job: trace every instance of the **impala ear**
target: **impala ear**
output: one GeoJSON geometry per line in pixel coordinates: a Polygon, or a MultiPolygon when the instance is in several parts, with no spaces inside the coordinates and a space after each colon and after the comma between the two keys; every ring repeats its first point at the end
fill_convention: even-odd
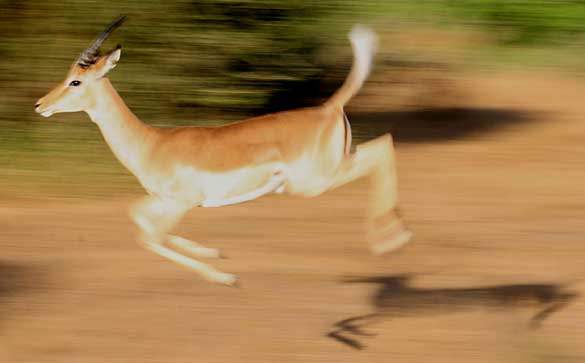
{"type": "Polygon", "coordinates": [[[116,67],[121,55],[121,47],[119,44],[117,47],[106,54],[99,59],[96,65],[97,73],[97,78],[103,77],[111,70],[116,67]]]}

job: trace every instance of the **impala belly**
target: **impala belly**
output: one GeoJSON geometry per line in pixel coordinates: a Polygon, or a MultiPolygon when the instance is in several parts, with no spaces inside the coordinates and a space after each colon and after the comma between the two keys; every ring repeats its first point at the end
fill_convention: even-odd
{"type": "Polygon", "coordinates": [[[265,194],[281,190],[286,183],[286,179],[281,163],[273,162],[264,164],[244,167],[230,171],[216,172],[206,171],[186,166],[179,166],[173,170],[172,175],[154,176],[139,179],[141,183],[150,193],[166,199],[181,200],[187,200],[194,205],[212,207],[237,203],[257,198],[265,194]]]}
{"type": "MultiPolygon", "coordinates": [[[[238,201],[238,197],[249,195],[254,196],[256,191],[263,190],[265,186],[273,184],[275,180],[281,182],[274,189],[284,183],[282,168],[276,163],[272,163],[262,165],[243,168],[229,172],[217,173],[202,173],[198,183],[201,183],[204,192],[202,204],[213,204],[219,201],[233,199],[238,201]]],[[[265,194],[271,191],[268,190],[265,194]]]]}

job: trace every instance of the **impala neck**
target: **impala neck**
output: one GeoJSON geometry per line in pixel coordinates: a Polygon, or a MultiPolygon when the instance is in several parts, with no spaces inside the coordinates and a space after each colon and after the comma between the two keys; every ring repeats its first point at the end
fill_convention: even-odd
{"type": "Polygon", "coordinates": [[[95,95],[95,105],[91,108],[86,110],[91,120],[97,124],[100,129],[105,140],[115,155],[125,167],[129,169],[134,175],[139,175],[143,169],[145,161],[157,137],[156,129],[140,121],[131,111],[124,102],[107,78],[102,78],[93,88],[95,95]]]}

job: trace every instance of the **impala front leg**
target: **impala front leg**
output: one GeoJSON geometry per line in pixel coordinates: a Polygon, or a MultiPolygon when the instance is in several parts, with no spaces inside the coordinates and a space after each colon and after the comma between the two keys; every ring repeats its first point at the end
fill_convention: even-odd
{"type": "Polygon", "coordinates": [[[205,247],[198,243],[184,238],[179,236],[173,235],[168,235],[167,240],[170,244],[189,253],[189,254],[197,257],[210,258],[222,258],[223,256],[219,250],[217,249],[205,247]]]}
{"type": "Polygon", "coordinates": [[[390,135],[385,135],[371,141],[358,145],[355,153],[344,160],[331,188],[335,188],[362,177],[370,175],[371,179],[370,203],[368,219],[368,238],[371,243],[371,249],[374,254],[381,254],[399,248],[411,239],[412,233],[406,229],[397,211],[397,182],[393,143],[390,135]]]}
{"type": "Polygon", "coordinates": [[[154,196],[149,196],[137,203],[131,210],[131,217],[140,229],[140,241],[150,250],[174,262],[187,267],[202,275],[206,279],[211,281],[228,285],[233,285],[236,281],[236,277],[231,274],[221,272],[206,264],[179,253],[164,246],[163,243],[168,239],[175,245],[187,249],[193,254],[208,254],[204,257],[216,257],[211,255],[213,251],[204,247],[193,246],[189,241],[176,236],[168,236],[168,232],[190,208],[190,204],[183,203],[170,199],[164,199],[154,196]]]}

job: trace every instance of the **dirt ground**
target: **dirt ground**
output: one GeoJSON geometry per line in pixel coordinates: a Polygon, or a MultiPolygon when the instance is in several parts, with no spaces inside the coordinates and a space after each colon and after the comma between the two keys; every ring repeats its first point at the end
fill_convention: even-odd
{"type": "MultiPolygon", "coordinates": [[[[225,252],[229,259],[211,261],[216,267],[241,277],[240,289],[215,285],[147,251],[134,242],[134,230],[125,211],[130,200],[40,202],[4,201],[0,206],[3,251],[0,260],[0,362],[8,362],[414,362],[585,362],[585,302],[585,122],[585,83],[565,77],[528,74],[486,74],[461,81],[474,96],[465,102],[465,109],[449,113],[462,128],[454,135],[442,131],[445,120],[418,121],[426,114],[393,113],[401,121],[391,126],[396,133],[402,210],[416,239],[401,250],[378,258],[369,254],[364,238],[363,221],[368,183],[361,181],[314,199],[296,199],[284,196],[272,196],[244,204],[222,208],[193,210],[176,232],[225,252]],[[370,326],[334,327],[337,321],[378,311],[385,313],[370,326]],[[376,283],[350,283],[347,278],[378,278],[376,283]],[[417,128],[427,128],[427,138],[415,138],[417,128]],[[543,321],[534,328],[535,316],[543,321]]],[[[368,116],[353,116],[358,125],[368,116]]]]}

